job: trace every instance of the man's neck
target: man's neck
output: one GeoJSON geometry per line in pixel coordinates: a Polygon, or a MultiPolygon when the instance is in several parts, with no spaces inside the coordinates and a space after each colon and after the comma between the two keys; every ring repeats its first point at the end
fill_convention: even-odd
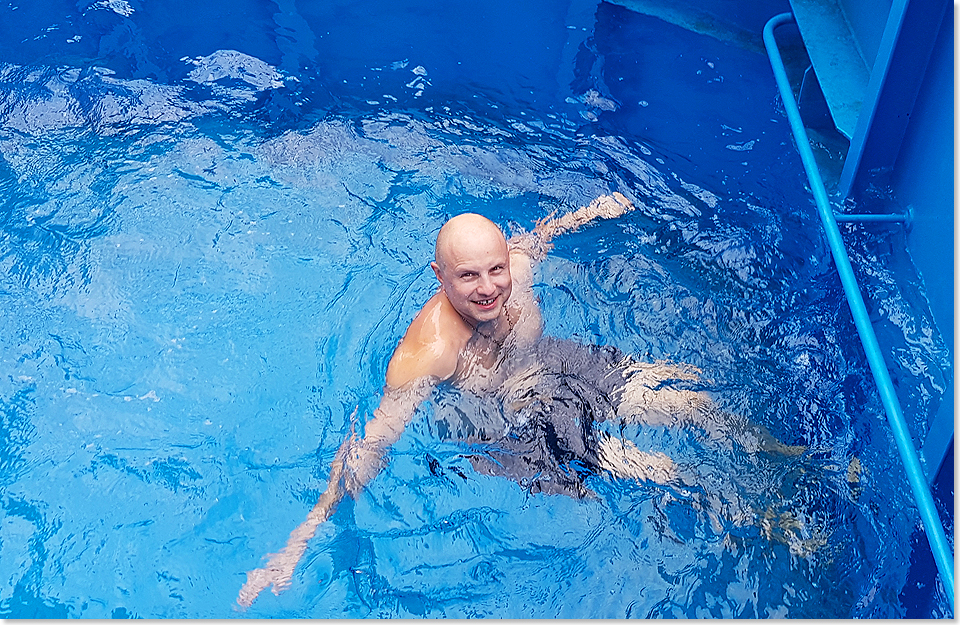
{"type": "Polygon", "coordinates": [[[494,342],[501,346],[508,335],[512,327],[509,310],[505,305],[500,315],[493,320],[476,323],[473,327],[474,334],[481,336],[494,342]]]}

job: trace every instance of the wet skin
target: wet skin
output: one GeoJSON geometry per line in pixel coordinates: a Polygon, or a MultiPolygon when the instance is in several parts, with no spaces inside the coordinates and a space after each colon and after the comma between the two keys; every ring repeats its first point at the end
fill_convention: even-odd
{"type": "Polygon", "coordinates": [[[327,487],[303,523],[292,532],[283,551],[272,555],[264,567],[250,571],[236,601],[242,607],[249,607],[263,589],[272,585],[275,595],[289,586],[296,566],[320,523],[326,522],[344,495],[356,495],[381,469],[386,450],[398,440],[418,408],[440,381],[449,380],[466,387],[494,389],[512,367],[502,367],[504,354],[520,352],[540,338],[541,320],[532,287],[533,266],[547,253],[553,236],[575,229],[599,217],[615,218],[635,208],[626,197],[616,192],[555,219],[551,217],[539,221],[532,232],[513,237],[508,243],[497,225],[480,215],[466,213],[448,220],[438,235],[435,259],[431,266],[440,283],[439,291],[431,297],[411,323],[388,365],[384,395],[361,436],[354,432],[343,442],[332,464],[327,487]]]}

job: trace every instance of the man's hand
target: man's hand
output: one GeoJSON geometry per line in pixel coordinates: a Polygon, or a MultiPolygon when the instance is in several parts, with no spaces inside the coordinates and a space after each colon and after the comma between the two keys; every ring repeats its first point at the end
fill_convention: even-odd
{"type": "Polygon", "coordinates": [[[344,495],[343,477],[345,460],[354,438],[349,436],[341,446],[334,460],[326,489],[308,515],[305,521],[292,532],[283,550],[270,556],[269,560],[264,567],[252,570],[247,573],[247,581],[240,590],[237,600],[238,605],[244,609],[248,608],[262,591],[272,585],[274,594],[278,595],[290,586],[293,574],[306,549],[308,543],[313,537],[319,525],[329,518],[344,495]]]}

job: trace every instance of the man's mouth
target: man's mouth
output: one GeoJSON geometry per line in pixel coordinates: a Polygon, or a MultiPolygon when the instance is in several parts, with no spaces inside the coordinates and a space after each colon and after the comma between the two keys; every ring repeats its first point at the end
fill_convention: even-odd
{"type": "Polygon", "coordinates": [[[488,299],[480,300],[476,300],[473,302],[481,308],[491,308],[495,303],[497,299],[496,297],[488,299]]]}

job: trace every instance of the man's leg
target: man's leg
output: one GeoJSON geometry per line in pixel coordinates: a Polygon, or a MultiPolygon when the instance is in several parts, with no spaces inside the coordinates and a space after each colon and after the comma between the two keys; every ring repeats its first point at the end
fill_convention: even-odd
{"type": "Polygon", "coordinates": [[[788,446],[779,441],[766,427],[752,422],[745,417],[721,410],[707,393],[687,389],[682,386],[700,382],[699,370],[689,365],[679,365],[666,362],[642,363],[628,360],[624,365],[623,374],[624,380],[616,410],[619,420],[628,423],[641,423],[654,426],[689,427],[699,427],[713,440],[726,443],[738,442],[750,452],[761,451],[786,455],[798,455],[806,449],[802,446],[788,446]]]}

